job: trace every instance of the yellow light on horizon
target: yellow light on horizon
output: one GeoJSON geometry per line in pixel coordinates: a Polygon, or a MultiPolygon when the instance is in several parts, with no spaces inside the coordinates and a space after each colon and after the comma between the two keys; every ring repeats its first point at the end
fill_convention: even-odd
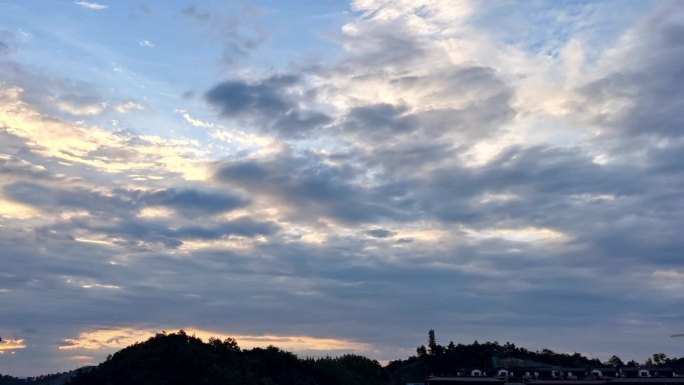
{"type": "MultiPolygon", "coordinates": [[[[339,350],[352,351],[367,351],[372,347],[366,343],[344,339],[316,337],[301,335],[277,335],[273,334],[257,335],[247,335],[233,334],[217,331],[194,328],[183,328],[188,335],[193,335],[205,341],[212,337],[221,339],[234,338],[242,348],[266,347],[272,345],[283,349],[294,350],[331,351],[339,350]]],[[[102,350],[121,349],[135,343],[142,342],[154,336],[159,330],[146,328],[140,329],[129,327],[98,329],[81,332],[76,338],[63,339],[64,345],[58,346],[58,350],[102,350]]]]}
{"type": "Polygon", "coordinates": [[[23,339],[3,339],[0,343],[0,354],[4,354],[6,352],[12,352],[19,349],[23,349],[27,347],[26,346],[23,339]]]}

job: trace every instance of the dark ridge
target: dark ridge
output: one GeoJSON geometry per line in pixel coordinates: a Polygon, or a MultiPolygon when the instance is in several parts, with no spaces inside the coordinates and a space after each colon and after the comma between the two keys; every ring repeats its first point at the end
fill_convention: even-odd
{"type": "Polygon", "coordinates": [[[242,351],[233,339],[220,340],[212,338],[206,343],[198,338],[188,335],[181,330],[177,333],[157,335],[144,342],[132,345],[109,357],[106,361],[89,371],[80,372],[66,384],[71,385],[207,385],[211,384],[238,385],[380,385],[387,383],[385,372],[378,362],[356,355],[346,355],[336,358],[300,359],[295,355],[273,346],[242,351]]]}

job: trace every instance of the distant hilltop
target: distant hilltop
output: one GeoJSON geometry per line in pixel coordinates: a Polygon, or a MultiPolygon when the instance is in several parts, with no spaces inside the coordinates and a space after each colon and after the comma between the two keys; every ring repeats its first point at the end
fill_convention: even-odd
{"type": "MultiPolygon", "coordinates": [[[[475,341],[470,344],[455,344],[452,340],[445,347],[437,342],[434,330],[429,330],[427,345],[417,346],[416,355],[404,360],[391,361],[387,367],[392,384],[423,383],[429,378],[433,378],[431,384],[436,384],[434,378],[470,378],[472,382],[481,385],[492,385],[500,382],[545,381],[565,381],[558,384],[573,385],[570,381],[579,381],[585,385],[600,385],[611,379],[674,378],[677,374],[684,373],[684,358],[671,358],[662,353],[654,354],[642,363],[634,361],[623,362],[616,354],[603,363],[598,358],[589,358],[579,353],[568,354],[555,352],[549,349],[534,351],[519,347],[512,343],[486,342],[482,343],[475,341]],[[486,383],[485,378],[492,378],[492,384],[486,383]],[[592,379],[595,383],[586,381],[592,379]]],[[[537,385],[550,385],[546,383],[537,382],[537,385]]]]}

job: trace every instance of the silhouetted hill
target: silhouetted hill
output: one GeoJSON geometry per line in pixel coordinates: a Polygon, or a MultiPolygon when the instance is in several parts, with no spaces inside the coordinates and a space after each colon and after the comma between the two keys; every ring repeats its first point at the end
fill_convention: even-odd
{"type": "Polygon", "coordinates": [[[295,355],[275,347],[241,350],[235,341],[229,338],[224,341],[213,339],[206,343],[181,331],[173,334],[158,334],[145,342],[133,345],[118,352],[90,371],[80,373],[70,381],[67,385],[146,385],[207,385],[212,384],[257,385],[380,385],[387,382],[385,372],[378,362],[357,355],[347,355],[336,358],[307,359],[301,360],[295,355]]]}
{"type": "Polygon", "coordinates": [[[427,348],[423,346],[417,348],[417,355],[405,360],[391,361],[387,367],[392,384],[402,384],[408,382],[420,382],[429,375],[441,375],[450,376],[476,368],[483,369],[495,367],[542,366],[575,367],[593,368],[605,366],[598,360],[585,357],[578,353],[570,354],[556,353],[547,349],[540,351],[532,351],[507,343],[502,345],[497,342],[488,342],[480,343],[476,341],[471,344],[455,344],[451,341],[446,347],[435,343],[427,348]]]}
{"type": "MultiPolygon", "coordinates": [[[[579,353],[568,354],[564,353],[557,353],[549,349],[543,349],[539,351],[531,351],[508,342],[501,344],[497,342],[488,342],[480,343],[476,340],[471,344],[455,344],[451,342],[445,346],[437,344],[434,331],[430,330],[428,334],[428,342],[427,347],[423,345],[416,348],[416,355],[404,360],[391,361],[386,368],[392,384],[403,384],[407,382],[420,382],[429,375],[454,376],[476,368],[483,369],[498,367],[506,368],[544,366],[591,369],[607,366],[638,365],[635,361],[624,365],[618,356],[613,356],[608,362],[604,363],[595,358],[589,358],[579,353]]],[[[674,368],[678,373],[684,371],[684,359],[668,359],[661,353],[662,357],[659,361],[656,354],[645,362],[643,366],[651,366],[655,365],[674,368]]]]}

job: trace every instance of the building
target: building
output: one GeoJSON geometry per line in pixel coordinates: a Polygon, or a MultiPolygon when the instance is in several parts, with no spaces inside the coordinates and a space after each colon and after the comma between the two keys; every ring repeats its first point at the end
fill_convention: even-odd
{"type": "Polygon", "coordinates": [[[597,368],[592,370],[591,373],[591,377],[596,379],[605,378],[615,378],[620,376],[620,371],[618,368],[612,367],[606,367],[602,368],[597,368]]]}
{"type": "Polygon", "coordinates": [[[648,370],[637,367],[623,367],[621,368],[620,369],[620,377],[627,378],[645,378],[650,377],[650,373],[648,370]]]}
{"type": "Polygon", "coordinates": [[[544,366],[540,367],[536,367],[532,368],[532,376],[536,379],[557,379],[561,376],[559,372],[556,368],[549,366],[544,366]]]}
{"type": "Polygon", "coordinates": [[[492,377],[480,377],[476,376],[474,377],[430,377],[425,380],[425,385],[503,385],[506,381],[503,379],[492,377]]]}
{"type": "Polygon", "coordinates": [[[678,377],[660,377],[662,378],[644,377],[640,378],[636,377],[637,378],[620,378],[612,379],[607,381],[608,385],[684,385],[684,378],[678,377]]]}
{"type": "Polygon", "coordinates": [[[662,377],[669,378],[674,376],[674,370],[671,368],[664,368],[650,367],[648,368],[641,368],[642,370],[646,370],[650,373],[650,377],[662,377]]]}

